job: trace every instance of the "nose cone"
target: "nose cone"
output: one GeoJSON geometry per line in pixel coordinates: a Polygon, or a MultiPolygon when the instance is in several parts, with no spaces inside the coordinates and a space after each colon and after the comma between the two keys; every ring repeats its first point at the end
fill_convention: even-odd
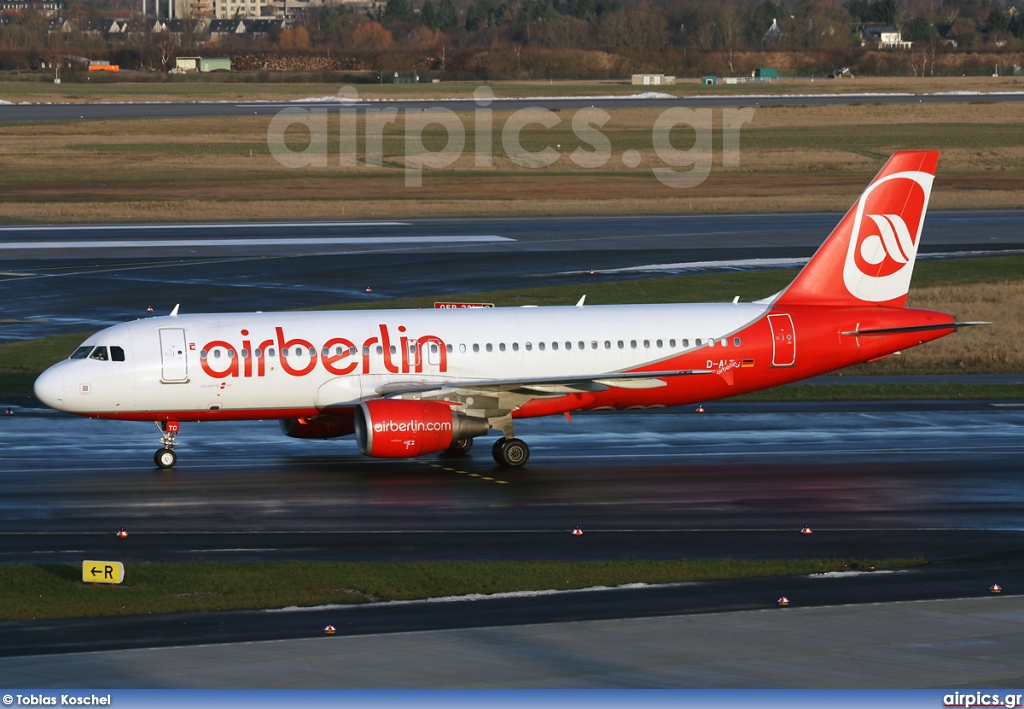
{"type": "Polygon", "coordinates": [[[50,407],[59,410],[63,410],[64,404],[64,378],[59,365],[55,365],[43,372],[35,381],[34,390],[35,395],[41,402],[50,407]]]}

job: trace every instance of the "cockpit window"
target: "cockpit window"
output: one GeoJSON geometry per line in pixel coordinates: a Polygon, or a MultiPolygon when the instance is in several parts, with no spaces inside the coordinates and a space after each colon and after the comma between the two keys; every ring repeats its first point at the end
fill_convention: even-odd
{"type": "Polygon", "coordinates": [[[81,346],[75,350],[69,358],[70,359],[83,359],[87,357],[94,347],[90,346],[81,346]]]}
{"type": "Polygon", "coordinates": [[[108,354],[106,346],[98,346],[92,352],[88,358],[101,361],[108,361],[108,354]]]}
{"type": "Polygon", "coordinates": [[[111,360],[117,362],[125,362],[125,354],[123,348],[116,346],[111,346],[110,349],[111,360]]]}

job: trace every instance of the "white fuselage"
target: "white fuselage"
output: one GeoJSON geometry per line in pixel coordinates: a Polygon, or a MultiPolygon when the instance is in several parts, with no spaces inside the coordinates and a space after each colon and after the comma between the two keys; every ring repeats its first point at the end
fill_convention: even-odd
{"type": "Polygon", "coordinates": [[[36,388],[49,406],[76,413],[121,416],[144,413],[206,412],[218,418],[245,418],[308,415],[326,407],[355,403],[378,394],[382,387],[411,384],[554,378],[629,371],[691,355],[708,346],[721,348],[716,352],[738,361],[744,349],[729,338],[766,313],[766,304],[717,304],[588,306],[584,307],[405,310],[210,314],[152,318],[110,327],[85,340],[83,347],[120,347],[125,360],[84,358],[64,360],[44,374],[36,388]]]}

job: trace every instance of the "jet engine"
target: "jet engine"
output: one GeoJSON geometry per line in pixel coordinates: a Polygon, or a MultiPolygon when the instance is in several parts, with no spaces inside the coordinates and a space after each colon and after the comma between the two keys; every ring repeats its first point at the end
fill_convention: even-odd
{"type": "Polygon", "coordinates": [[[448,404],[432,401],[376,399],[360,403],[355,411],[354,420],[357,442],[361,452],[372,457],[402,458],[446,450],[453,442],[487,434],[489,427],[486,420],[466,416],[455,411],[448,404]]]}

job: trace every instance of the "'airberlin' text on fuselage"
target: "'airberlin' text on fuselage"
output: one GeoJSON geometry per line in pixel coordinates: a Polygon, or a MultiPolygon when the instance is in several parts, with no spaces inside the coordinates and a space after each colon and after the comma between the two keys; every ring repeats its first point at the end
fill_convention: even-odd
{"type": "Polygon", "coordinates": [[[213,340],[202,347],[200,362],[205,373],[214,378],[266,376],[268,359],[277,362],[286,374],[299,377],[312,373],[319,365],[330,374],[340,376],[351,374],[392,373],[423,373],[425,362],[442,373],[447,371],[447,351],[445,343],[438,336],[430,335],[413,338],[408,337],[404,326],[397,326],[399,337],[395,345],[387,325],[379,324],[379,336],[368,337],[359,345],[345,337],[332,337],[318,347],[307,339],[299,338],[288,339],[281,327],[275,327],[275,339],[266,339],[253,346],[249,331],[244,329],[239,332],[243,338],[240,348],[224,340],[213,340]]]}

